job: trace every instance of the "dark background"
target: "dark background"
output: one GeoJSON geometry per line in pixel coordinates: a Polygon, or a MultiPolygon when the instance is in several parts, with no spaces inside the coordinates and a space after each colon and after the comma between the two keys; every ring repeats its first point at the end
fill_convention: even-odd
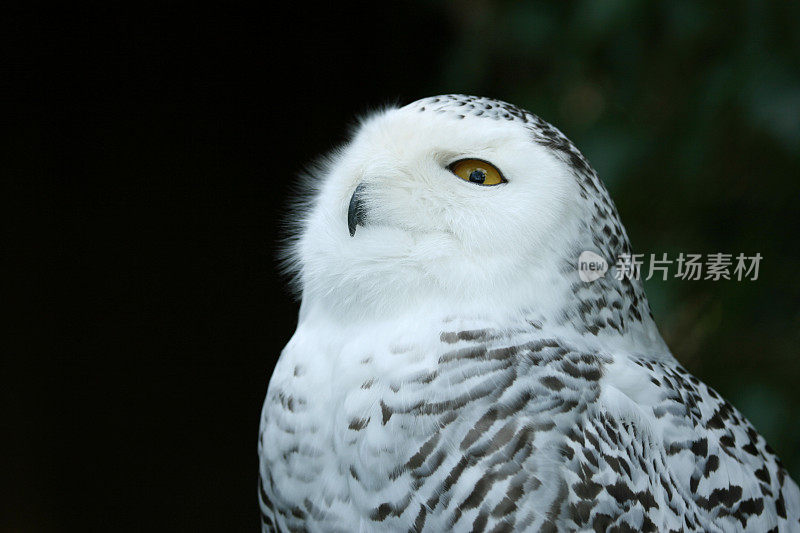
{"type": "Polygon", "coordinates": [[[355,116],[390,102],[406,103],[430,94],[461,92],[500,97],[532,110],[561,128],[587,155],[612,191],[637,253],[762,253],[761,277],[755,282],[650,281],[646,285],[656,319],[678,360],[740,407],[780,454],[795,479],[800,478],[800,360],[800,272],[798,186],[800,164],[800,4],[787,2],[618,2],[412,2],[375,9],[340,4],[293,7],[265,3],[213,9],[167,2],[149,9],[117,4],[3,8],[1,88],[6,120],[1,140],[3,293],[9,313],[1,362],[4,451],[0,476],[0,531],[122,530],[251,531],[258,528],[256,489],[258,419],[272,365],[294,329],[297,305],[276,267],[275,253],[290,192],[305,165],[343,141],[355,116]]]}

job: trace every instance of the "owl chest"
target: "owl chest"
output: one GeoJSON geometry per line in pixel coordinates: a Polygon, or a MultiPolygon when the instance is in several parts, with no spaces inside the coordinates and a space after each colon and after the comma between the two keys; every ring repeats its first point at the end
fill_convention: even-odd
{"type": "Polygon", "coordinates": [[[370,500],[373,492],[399,482],[396,475],[432,434],[441,431],[438,417],[420,416],[418,408],[436,396],[436,391],[420,389],[407,390],[381,375],[366,372],[355,380],[321,383],[312,383],[296,380],[286,388],[288,395],[296,399],[295,412],[295,438],[300,448],[303,444],[318,449],[315,454],[328,476],[335,478],[357,493],[357,499],[370,500]]]}
{"type": "Polygon", "coordinates": [[[418,407],[435,396],[434,388],[409,386],[407,376],[398,376],[376,367],[365,353],[356,353],[347,365],[331,365],[328,359],[310,363],[305,349],[299,358],[296,350],[287,351],[273,374],[262,419],[262,462],[271,480],[272,499],[279,506],[291,507],[307,500],[330,521],[335,517],[366,516],[383,502],[410,491],[413,480],[399,474],[411,458],[439,428],[438,417],[419,416],[418,407]]]}
{"type": "Polygon", "coordinates": [[[269,474],[268,495],[286,515],[321,516],[328,523],[354,524],[366,519],[371,526],[392,524],[405,531],[418,520],[426,520],[425,530],[447,530],[462,512],[470,524],[481,508],[502,508],[503,494],[519,492],[516,483],[530,483],[530,502],[555,495],[553,470],[562,462],[560,428],[573,427],[578,407],[590,398],[587,384],[559,367],[567,361],[574,375],[583,363],[579,353],[573,356],[545,342],[504,340],[497,348],[458,342],[425,345],[425,339],[414,342],[376,344],[353,341],[335,350],[297,341],[288,346],[271,382],[267,400],[262,456],[269,474]],[[540,468],[550,472],[545,480],[534,476],[540,468]]]}

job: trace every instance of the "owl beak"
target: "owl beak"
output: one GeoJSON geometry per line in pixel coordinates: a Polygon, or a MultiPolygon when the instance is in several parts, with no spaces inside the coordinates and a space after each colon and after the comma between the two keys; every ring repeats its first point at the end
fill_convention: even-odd
{"type": "Polygon", "coordinates": [[[356,188],[351,198],[348,209],[348,225],[350,236],[353,237],[358,225],[364,225],[366,220],[366,211],[363,199],[365,184],[361,183],[356,188]]]}

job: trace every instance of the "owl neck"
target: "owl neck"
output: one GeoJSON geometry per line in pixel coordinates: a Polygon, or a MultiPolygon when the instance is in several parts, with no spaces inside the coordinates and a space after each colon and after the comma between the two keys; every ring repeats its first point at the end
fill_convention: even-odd
{"type": "MultiPolygon", "coordinates": [[[[454,275],[421,279],[395,267],[384,272],[374,270],[338,287],[319,284],[310,285],[304,289],[300,320],[308,316],[320,317],[347,328],[395,321],[418,324],[422,328],[456,317],[481,318],[494,327],[518,327],[526,324],[540,331],[543,336],[569,336],[571,341],[600,346],[616,346],[620,349],[659,359],[671,356],[656,327],[640,282],[633,280],[617,280],[610,271],[602,278],[589,282],[583,281],[578,274],[577,258],[588,245],[580,240],[574,242],[559,254],[546,254],[533,266],[510,268],[506,263],[505,270],[509,274],[499,279],[478,279],[476,283],[469,285],[454,275]]],[[[467,264],[441,264],[441,272],[465,271],[467,264]]],[[[492,263],[484,264],[486,270],[493,271],[492,263]]]]}

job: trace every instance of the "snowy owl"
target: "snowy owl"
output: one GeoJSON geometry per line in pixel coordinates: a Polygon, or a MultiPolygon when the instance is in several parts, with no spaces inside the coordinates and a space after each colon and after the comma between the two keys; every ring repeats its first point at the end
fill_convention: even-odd
{"type": "Polygon", "coordinates": [[[282,353],[270,381],[259,427],[259,501],[263,531],[739,531],[800,531],[800,492],[764,439],[737,410],[678,364],[659,334],[639,280],[608,275],[586,282],[579,275],[576,258],[587,250],[611,262],[632,248],[606,189],[581,153],[559,130],[525,110],[494,99],[448,94],[377,112],[362,121],[350,141],[313,172],[306,185],[315,192],[297,214],[297,230],[289,254],[302,298],[297,329],[282,353]]]}

